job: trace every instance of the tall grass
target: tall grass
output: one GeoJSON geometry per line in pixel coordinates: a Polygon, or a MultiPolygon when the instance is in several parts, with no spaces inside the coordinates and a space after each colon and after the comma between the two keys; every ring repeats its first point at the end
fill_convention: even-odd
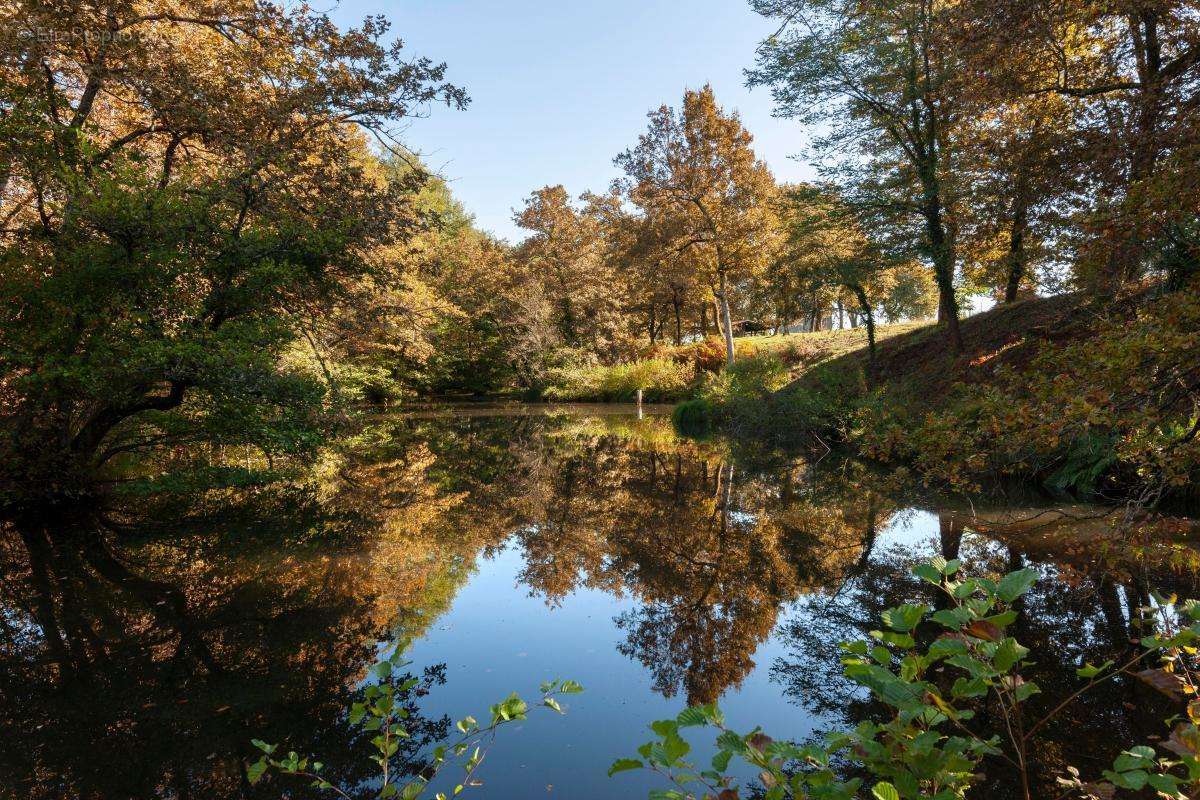
{"type": "Polygon", "coordinates": [[[544,390],[543,398],[554,401],[584,401],[631,402],[635,400],[637,390],[643,390],[643,399],[648,402],[673,402],[688,396],[696,380],[696,372],[692,365],[665,358],[655,358],[608,366],[569,366],[552,371],[549,386],[544,390]]]}

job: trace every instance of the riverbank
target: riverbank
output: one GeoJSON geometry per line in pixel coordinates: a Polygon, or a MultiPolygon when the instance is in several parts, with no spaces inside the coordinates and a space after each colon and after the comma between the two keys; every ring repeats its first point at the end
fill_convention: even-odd
{"type": "Polygon", "coordinates": [[[929,324],[879,342],[873,368],[866,347],[858,347],[813,365],[782,385],[745,388],[739,392],[702,394],[677,408],[676,419],[683,429],[718,427],[738,436],[792,444],[813,440],[894,466],[914,469],[930,485],[970,492],[993,480],[1017,478],[1059,493],[1153,503],[1169,497],[1196,498],[1200,391],[1200,302],[1194,292],[1147,291],[1106,303],[1080,295],[1035,298],[999,307],[962,321],[963,350],[955,354],[939,326],[929,324]]]}

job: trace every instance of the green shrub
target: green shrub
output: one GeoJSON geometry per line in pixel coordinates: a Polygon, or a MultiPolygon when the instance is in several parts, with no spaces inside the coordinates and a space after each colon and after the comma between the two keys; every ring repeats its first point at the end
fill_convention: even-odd
{"type": "Polygon", "coordinates": [[[638,388],[643,391],[643,399],[648,402],[669,402],[682,399],[690,393],[695,380],[695,371],[691,366],[668,358],[641,360],[612,366],[584,365],[570,366],[550,371],[549,385],[543,392],[544,399],[556,401],[585,401],[634,402],[638,388]]]}
{"type": "Polygon", "coordinates": [[[672,421],[676,430],[682,433],[694,436],[703,435],[711,431],[714,423],[714,410],[712,404],[704,398],[693,398],[679,403],[672,412],[672,421]]]}
{"type": "MultiPolygon", "coordinates": [[[[1022,678],[1029,651],[1011,635],[1020,614],[1020,598],[1034,585],[1038,574],[1028,567],[996,579],[959,576],[959,561],[939,558],[914,568],[914,574],[939,589],[940,605],[908,604],[886,610],[872,640],[843,644],[843,673],[890,711],[882,722],[864,721],[851,731],[831,732],[823,743],[804,746],[773,739],[757,728],[746,735],[730,730],[716,704],[690,707],[673,719],[655,721],[650,727],[656,738],[638,748],[638,758],[618,759],[608,774],[646,768],[661,775],[678,788],[650,793],[653,798],[739,800],[741,790],[727,769],[735,757],[756,769],[770,799],[959,800],[980,780],[985,756],[1004,761],[1017,771],[1024,798],[1031,800],[1034,791],[1028,766],[1038,745],[1036,731],[1097,684],[1135,674],[1152,683],[1166,681],[1187,698],[1196,694],[1190,654],[1200,640],[1200,604],[1155,596],[1153,605],[1138,609],[1139,618],[1155,624],[1139,650],[1121,664],[1084,665],[1076,671],[1082,681],[1079,691],[1038,719],[1026,702],[1041,691],[1035,682],[1022,678]],[[691,748],[680,732],[687,727],[713,727],[719,731],[710,769],[686,760],[691,748]],[[990,712],[975,721],[973,710],[981,705],[990,712]],[[871,778],[848,777],[847,772],[865,774],[871,778]]],[[[1147,744],[1131,747],[1118,756],[1099,782],[1085,783],[1073,767],[1057,779],[1061,798],[1114,797],[1117,791],[1151,789],[1158,797],[1184,800],[1200,782],[1200,703],[1192,702],[1185,719],[1171,718],[1174,730],[1159,752],[1147,744]]]]}
{"type": "MultiPolygon", "coordinates": [[[[491,707],[486,726],[470,715],[456,722],[457,735],[443,741],[435,741],[430,749],[415,753],[404,752],[415,741],[408,729],[412,712],[410,694],[420,683],[419,679],[400,671],[410,663],[402,659],[402,648],[398,647],[390,654],[374,664],[370,671],[371,681],[364,687],[362,701],[353,703],[346,716],[350,724],[374,734],[370,758],[379,766],[381,783],[373,793],[379,799],[417,800],[426,794],[435,777],[447,767],[454,766],[462,770],[463,776],[452,791],[455,798],[468,787],[479,785],[474,776],[500,728],[525,721],[531,709],[515,692],[491,707]],[[409,766],[422,765],[414,776],[411,769],[402,768],[401,760],[409,766]]],[[[353,787],[339,787],[326,779],[322,762],[290,750],[285,756],[278,745],[255,739],[251,743],[264,754],[246,767],[246,778],[254,785],[271,773],[291,777],[344,800],[363,795],[353,787]]],[[[584,691],[580,684],[571,680],[552,680],[541,683],[538,706],[561,714],[565,713],[559,698],[584,691]]],[[[435,800],[447,800],[447,794],[438,792],[435,800]]]]}

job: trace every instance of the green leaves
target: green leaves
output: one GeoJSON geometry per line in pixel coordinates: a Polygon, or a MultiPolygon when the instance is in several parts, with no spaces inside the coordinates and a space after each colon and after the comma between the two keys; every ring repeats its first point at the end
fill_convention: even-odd
{"type": "MultiPolygon", "coordinates": [[[[350,724],[361,724],[364,731],[376,733],[370,740],[374,751],[370,759],[384,771],[409,734],[400,723],[411,713],[404,707],[410,692],[420,680],[398,674],[396,667],[408,665],[401,658],[402,648],[398,648],[372,666],[369,672],[378,682],[365,685],[362,690],[362,700],[354,702],[348,712],[350,724]]],[[[526,718],[529,708],[519,695],[512,693],[502,701],[491,706],[491,724],[482,729],[474,717],[466,716],[455,723],[458,739],[436,743],[426,757],[429,766],[422,776],[401,787],[387,780],[381,782],[377,797],[381,799],[415,800],[423,794],[433,777],[448,763],[457,763],[469,777],[484,758],[484,750],[496,729],[505,724],[526,718]]],[[[257,782],[272,768],[284,774],[303,775],[311,779],[323,768],[321,763],[302,758],[294,751],[279,759],[270,758],[278,746],[256,739],[251,743],[265,755],[247,767],[247,776],[251,783],[257,782]]],[[[569,680],[555,680],[541,683],[542,696],[540,705],[560,714],[565,713],[555,694],[579,694],[584,689],[579,683],[569,680]]],[[[677,758],[689,748],[672,730],[673,739],[664,743],[660,750],[665,756],[677,758]]],[[[339,790],[323,778],[317,777],[310,783],[314,788],[339,790]]],[[[451,793],[455,797],[476,782],[465,779],[451,793]]],[[[714,706],[701,708],[700,714],[705,719],[718,714],[714,706]]],[[[439,800],[446,800],[445,793],[438,793],[439,800]]]]}
{"type": "Polygon", "coordinates": [[[503,701],[490,707],[492,726],[502,722],[525,719],[528,708],[527,704],[514,692],[503,701]]]}
{"type": "Polygon", "coordinates": [[[1003,640],[996,649],[993,663],[996,669],[1001,672],[1007,672],[1029,653],[1027,648],[1017,643],[1015,639],[1010,637],[1003,640]]]}

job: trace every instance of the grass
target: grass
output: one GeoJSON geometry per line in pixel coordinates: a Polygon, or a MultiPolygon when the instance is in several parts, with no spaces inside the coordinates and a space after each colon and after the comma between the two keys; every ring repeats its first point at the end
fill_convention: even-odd
{"type": "MultiPolygon", "coordinates": [[[[867,334],[864,325],[857,328],[801,333],[742,337],[738,340],[752,344],[760,355],[774,356],[787,366],[792,377],[795,378],[821,363],[866,348],[867,344],[867,334]]],[[[878,326],[876,330],[877,343],[923,329],[933,327],[934,323],[922,321],[878,326]]]]}

